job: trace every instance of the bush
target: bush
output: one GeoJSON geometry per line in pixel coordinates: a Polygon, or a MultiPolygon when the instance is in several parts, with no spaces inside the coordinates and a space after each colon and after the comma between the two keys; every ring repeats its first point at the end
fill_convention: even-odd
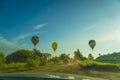
{"type": "Polygon", "coordinates": [[[108,63],[104,63],[93,61],[82,61],[84,62],[79,62],[79,67],[80,65],[81,69],[87,70],[85,69],[91,70],[95,70],[108,71],[119,71],[120,69],[120,64],[116,64],[108,63]]]}
{"type": "Polygon", "coordinates": [[[27,62],[26,66],[29,68],[33,67],[37,67],[40,66],[40,60],[36,60],[28,59],[27,62]]]}
{"type": "Polygon", "coordinates": [[[0,71],[5,72],[11,72],[20,71],[27,70],[26,65],[26,63],[11,63],[9,64],[4,64],[1,66],[0,67],[0,71]]]}
{"type": "Polygon", "coordinates": [[[5,60],[5,56],[1,51],[0,56],[0,66],[4,64],[6,59],[5,60]]]}
{"type": "Polygon", "coordinates": [[[62,64],[64,62],[58,57],[56,56],[50,59],[52,60],[49,60],[55,64],[62,64]]]}

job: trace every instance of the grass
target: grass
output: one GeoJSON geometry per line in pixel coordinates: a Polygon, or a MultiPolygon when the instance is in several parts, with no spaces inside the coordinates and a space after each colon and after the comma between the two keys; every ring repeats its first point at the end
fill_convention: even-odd
{"type": "Polygon", "coordinates": [[[50,67],[55,65],[57,64],[55,64],[51,62],[52,63],[48,63],[44,65],[42,65],[31,67],[28,66],[27,63],[16,63],[4,64],[0,66],[0,73],[4,73],[15,72],[27,71],[31,70],[44,69],[48,67],[50,67]]]}
{"type": "Polygon", "coordinates": [[[51,73],[49,74],[53,73],[64,74],[69,74],[73,75],[73,74],[81,77],[84,76],[88,76],[85,78],[89,77],[88,78],[92,77],[90,78],[95,78],[97,79],[89,79],[91,80],[102,80],[101,78],[112,80],[119,80],[120,78],[120,72],[119,74],[120,68],[120,64],[105,63],[93,61],[78,61],[80,62],[76,62],[67,64],[60,64],[48,63],[45,65],[37,67],[27,68],[24,63],[20,64],[20,63],[15,64],[15,63],[10,64],[6,64],[2,66],[0,66],[0,70],[3,74],[4,71],[5,73],[12,72],[17,72],[17,73],[22,71],[24,73],[42,73],[40,74],[46,73],[44,74],[49,73],[47,74],[51,73]],[[98,79],[96,77],[100,77],[98,79]]]}
{"type": "Polygon", "coordinates": [[[92,70],[103,71],[116,72],[120,72],[120,64],[106,63],[99,62],[93,61],[80,61],[79,64],[80,68],[84,70],[92,70]]]}

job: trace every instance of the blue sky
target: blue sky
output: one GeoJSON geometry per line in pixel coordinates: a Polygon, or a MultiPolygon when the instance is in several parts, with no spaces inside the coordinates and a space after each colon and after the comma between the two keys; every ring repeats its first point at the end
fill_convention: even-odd
{"type": "Polygon", "coordinates": [[[31,37],[35,35],[37,35],[40,37],[40,41],[38,45],[37,44],[37,48],[41,50],[41,52],[46,52],[53,53],[53,51],[51,47],[51,43],[55,41],[59,43],[59,47],[57,50],[56,54],[65,53],[69,53],[73,54],[74,51],[79,48],[82,53],[86,56],[90,53],[94,53],[92,54],[97,57],[99,53],[104,54],[111,53],[116,51],[116,52],[120,51],[120,44],[119,46],[120,40],[120,35],[119,37],[120,31],[120,0],[18,0],[0,0],[0,51],[4,52],[6,55],[17,50],[22,49],[33,49],[33,45],[31,41],[31,37]],[[88,42],[91,38],[92,39],[96,40],[97,45],[95,47],[94,51],[92,52],[89,46],[88,47],[88,42]]]}

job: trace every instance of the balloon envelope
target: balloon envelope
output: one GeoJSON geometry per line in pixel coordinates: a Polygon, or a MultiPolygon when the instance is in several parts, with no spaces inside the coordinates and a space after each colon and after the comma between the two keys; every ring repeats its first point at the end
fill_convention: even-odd
{"type": "Polygon", "coordinates": [[[31,39],[31,40],[35,47],[39,42],[40,40],[38,36],[33,36],[31,39]]]}
{"type": "Polygon", "coordinates": [[[53,42],[52,45],[53,50],[54,50],[55,52],[58,47],[58,43],[57,42],[53,42]]]}
{"type": "Polygon", "coordinates": [[[89,43],[89,45],[91,48],[93,50],[96,44],[96,41],[94,40],[90,40],[89,43]]]}

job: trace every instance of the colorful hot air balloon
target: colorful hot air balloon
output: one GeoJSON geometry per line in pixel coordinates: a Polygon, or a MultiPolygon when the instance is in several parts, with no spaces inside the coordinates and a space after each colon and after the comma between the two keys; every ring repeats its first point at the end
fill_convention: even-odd
{"type": "Polygon", "coordinates": [[[53,42],[52,45],[52,47],[54,51],[55,52],[58,47],[58,43],[57,42],[53,42]]]}
{"type": "Polygon", "coordinates": [[[38,36],[33,36],[31,39],[31,40],[34,45],[34,47],[38,44],[40,40],[38,36]]]}
{"type": "Polygon", "coordinates": [[[96,41],[94,40],[90,40],[89,43],[88,43],[92,50],[93,50],[96,44],[96,41]]]}

